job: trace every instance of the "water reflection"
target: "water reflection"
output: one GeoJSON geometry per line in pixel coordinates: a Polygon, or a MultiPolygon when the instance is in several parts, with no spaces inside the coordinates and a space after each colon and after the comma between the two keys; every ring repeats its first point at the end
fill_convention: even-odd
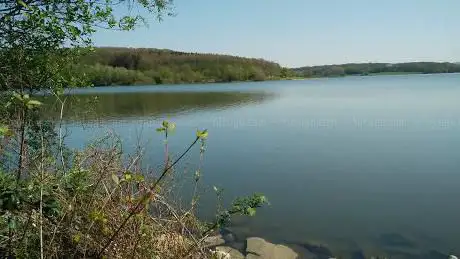
{"type": "MultiPolygon", "coordinates": [[[[163,117],[164,116],[176,115],[187,112],[195,111],[223,109],[236,106],[240,106],[262,102],[275,96],[272,94],[261,92],[155,92],[131,93],[76,94],[67,96],[63,119],[69,121],[122,120],[163,117]]],[[[48,108],[44,115],[49,118],[58,118],[60,113],[60,105],[54,97],[49,96],[42,99],[48,108]]]]}

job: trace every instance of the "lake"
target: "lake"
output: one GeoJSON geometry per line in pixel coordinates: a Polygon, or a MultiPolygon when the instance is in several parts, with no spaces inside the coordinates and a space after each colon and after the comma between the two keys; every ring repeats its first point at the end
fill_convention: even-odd
{"type": "MultiPolygon", "coordinates": [[[[260,236],[275,242],[301,243],[312,242],[324,244],[337,253],[345,257],[354,251],[363,251],[367,254],[402,256],[412,253],[427,253],[434,250],[447,254],[460,254],[460,111],[460,74],[412,75],[355,77],[291,81],[193,85],[108,87],[74,90],[65,117],[65,125],[68,130],[67,144],[79,148],[110,131],[122,137],[125,152],[133,152],[139,142],[147,148],[143,166],[153,166],[162,160],[162,136],[154,131],[164,118],[177,124],[177,130],[170,139],[171,150],[177,155],[194,139],[196,129],[209,129],[203,168],[204,191],[201,213],[206,218],[214,210],[212,185],[222,187],[227,200],[254,192],[265,193],[271,205],[257,212],[256,217],[249,219],[236,219],[232,229],[239,237],[260,236]]],[[[179,167],[178,173],[190,181],[198,161],[198,147],[179,167]]]]}

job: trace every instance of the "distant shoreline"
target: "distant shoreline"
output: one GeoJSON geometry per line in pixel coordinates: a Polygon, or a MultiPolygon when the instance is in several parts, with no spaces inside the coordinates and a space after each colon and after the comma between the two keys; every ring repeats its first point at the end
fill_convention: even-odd
{"type": "Polygon", "coordinates": [[[300,81],[307,80],[339,78],[356,77],[365,77],[386,76],[409,75],[426,75],[449,74],[460,74],[460,72],[451,72],[433,73],[411,72],[384,72],[382,73],[373,73],[365,75],[347,75],[339,76],[317,77],[295,77],[281,78],[277,78],[255,81],[254,80],[238,81],[223,82],[219,81],[210,81],[183,83],[177,83],[155,84],[151,84],[147,83],[143,84],[133,84],[125,85],[121,84],[103,85],[94,85],[93,87],[103,88],[106,87],[118,87],[123,86],[127,87],[148,86],[170,86],[172,87],[180,85],[202,85],[221,84],[244,83],[256,83],[276,81],[300,81]]]}

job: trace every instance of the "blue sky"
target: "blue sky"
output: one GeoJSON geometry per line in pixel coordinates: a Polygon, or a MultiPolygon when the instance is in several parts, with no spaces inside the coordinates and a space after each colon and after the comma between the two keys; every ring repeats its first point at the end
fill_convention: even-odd
{"type": "MultiPolygon", "coordinates": [[[[308,65],[333,64],[355,62],[456,61],[460,61],[460,0],[298,0],[175,0],[176,17],[168,17],[160,24],[151,17],[149,28],[141,28],[131,32],[122,32],[99,30],[95,36],[95,45],[102,46],[150,47],[196,52],[218,53],[261,58],[277,62],[284,66],[293,67],[308,65]]],[[[128,10],[119,8],[119,14],[128,10]]]]}

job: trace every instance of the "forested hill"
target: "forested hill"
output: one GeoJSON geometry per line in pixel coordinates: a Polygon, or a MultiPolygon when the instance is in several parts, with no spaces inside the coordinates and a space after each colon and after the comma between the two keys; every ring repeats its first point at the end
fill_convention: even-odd
{"type": "Polygon", "coordinates": [[[333,77],[356,75],[423,73],[451,73],[460,72],[460,63],[417,62],[392,64],[388,63],[356,63],[336,65],[313,66],[288,69],[282,68],[279,64],[261,59],[248,58],[226,55],[191,53],[159,49],[100,47],[83,58],[80,64],[83,70],[89,77],[93,84],[97,86],[116,85],[151,84],[163,84],[221,82],[244,81],[258,81],[298,77],[300,78],[333,77]]]}
{"type": "Polygon", "coordinates": [[[96,48],[95,51],[84,57],[82,61],[83,68],[95,86],[115,85],[154,84],[192,83],[203,82],[259,81],[280,78],[281,68],[278,64],[260,59],[245,58],[225,55],[211,54],[188,53],[169,50],[151,49],[120,48],[105,47],[101,48],[96,48]]]}
{"type": "Polygon", "coordinates": [[[291,70],[298,76],[307,78],[316,77],[332,77],[336,76],[359,75],[384,74],[395,74],[402,73],[400,74],[413,73],[455,73],[460,72],[460,63],[419,62],[412,62],[408,63],[398,63],[394,64],[386,63],[356,63],[337,65],[316,66],[296,68],[291,70]]]}

